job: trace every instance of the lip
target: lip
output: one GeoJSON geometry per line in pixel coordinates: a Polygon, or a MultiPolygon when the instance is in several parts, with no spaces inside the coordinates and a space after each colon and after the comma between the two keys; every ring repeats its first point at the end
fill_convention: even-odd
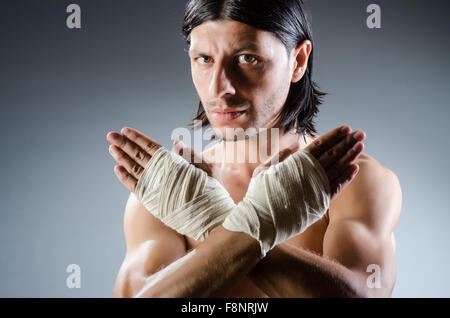
{"type": "Polygon", "coordinates": [[[211,111],[214,113],[227,113],[242,112],[246,110],[246,108],[216,108],[211,111]]]}
{"type": "Polygon", "coordinates": [[[211,116],[214,121],[220,123],[228,123],[237,119],[245,115],[246,111],[244,108],[244,110],[228,109],[215,109],[214,111],[213,109],[211,116]]]}

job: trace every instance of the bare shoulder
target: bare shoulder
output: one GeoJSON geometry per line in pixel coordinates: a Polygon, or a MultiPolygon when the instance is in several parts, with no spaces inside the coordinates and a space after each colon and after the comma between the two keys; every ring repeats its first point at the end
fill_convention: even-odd
{"type": "Polygon", "coordinates": [[[356,162],[359,166],[359,171],[354,179],[333,201],[330,208],[330,219],[357,219],[362,221],[371,227],[379,230],[392,232],[397,222],[401,212],[402,198],[402,193],[399,180],[394,172],[381,164],[372,157],[364,153],[362,153],[356,162]]]}

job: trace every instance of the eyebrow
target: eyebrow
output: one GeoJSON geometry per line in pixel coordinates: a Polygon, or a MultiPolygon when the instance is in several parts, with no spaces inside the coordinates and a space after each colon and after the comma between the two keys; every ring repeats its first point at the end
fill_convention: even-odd
{"type": "MultiPolygon", "coordinates": [[[[254,43],[248,43],[232,51],[232,55],[237,54],[237,53],[249,50],[252,51],[259,51],[260,49],[258,45],[254,43]]],[[[193,50],[189,50],[188,53],[190,55],[197,55],[195,54],[202,55],[208,55],[199,50],[191,49],[193,50]]]]}

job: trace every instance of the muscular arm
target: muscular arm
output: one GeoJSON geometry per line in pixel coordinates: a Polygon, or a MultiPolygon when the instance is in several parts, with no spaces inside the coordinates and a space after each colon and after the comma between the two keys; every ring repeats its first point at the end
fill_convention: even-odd
{"type": "Polygon", "coordinates": [[[249,276],[257,286],[270,296],[276,297],[387,297],[391,295],[395,280],[395,247],[393,239],[393,231],[401,210],[401,190],[397,178],[392,172],[375,162],[363,160],[360,164],[359,174],[334,202],[334,206],[339,213],[335,215],[330,214],[330,223],[325,234],[323,245],[323,257],[287,243],[279,245],[274,249],[251,271],[249,276]],[[380,276],[381,288],[368,288],[367,279],[371,273],[365,272],[370,264],[378,265],[381,271],[380,276]]]}
{"type": "MultiPolygon", "coordinates": [[[[172,249],[165,237],[170,237],[175,241],[175,235],[170,235],[160,227],[155,226],[151,231],[151,235],[143,239],[140,244],[132,244],[130,248],[127,240],[127,255],[117,279],[117,295],[157,296],[174,297],[205,296],[213,296],[220,295],[232,287],[258,263],[260,256],[260,251],[258,242],[245,234],[230,232],[221,227],[195,250],[187,255],[176,255],[181,253],[180,244],[176,243],[176,248],[172,249]],[[136,259],[145,259],[145,265],[144,270],[134,271],[132,266],[137,263],[136,259]],[[148,253],[141,258],[140,247],[148,242],[152,247],[148,253]]],[[[344,162],[351,161],[358,150],[354,153],[349,153],[340,166],[345,167],[344,162]]],[[[123,173],[119,173],[121,181],[125,184],[130,180],[137,180],[130,177],[125,178],[123,173]]],[[[344,147],[350,142],[348,140],[337,144],[336,149],[344,147]]],[[[348,167],[342,178],[351,177],[351,171],[348,167]]],[[[133,238],[133,227],[129,226],[128,231],[133,238]]],[[[330,140],[339,135],[335,132],[331,134],[330,140]]],[[[138,222],[140,228],[145,228],[138,222]]],[[[353,139],[350,135],[347,139],[353,139]]],[[[134,187],[129,187],[130,191],[134,187]]]]}
{"type": "Polygon", "coordinates": [[[176,232],[166,226],[160,221],[148,212],[142,204],[137,199],[134,194],[130,194],[129,198],[126,205],[124,217],[124,233],[126,244],[126,254],[116,279],[114,290],[114,297],[133,297],[143,286],[147,277],[173,262],[186,254],[184,238],[176,232]]]}
{"type": "Polygon", "coordinates": [[[260,259],[260,247],[258,242],[247,234],[228,231],[220,225],[206,240],[195,249],[157,273],[148,277],[144,286],[137,295],[137,297],[224,297],[256,264],[260,259]]]}
{"type": "Polygon", "coordinates": [[[127,243],[127,254],[117,277],[114,293],[114,297],[214,297],[226,295],[256,264],[260,259],[260,247],[258,242],[246,234],[231,232],[220,226],[203,242],[194,250],[186,254],[184,239],[178,233],[167,227],[154,217],[131,195],[125,213],[125,235],[127,243]]]}

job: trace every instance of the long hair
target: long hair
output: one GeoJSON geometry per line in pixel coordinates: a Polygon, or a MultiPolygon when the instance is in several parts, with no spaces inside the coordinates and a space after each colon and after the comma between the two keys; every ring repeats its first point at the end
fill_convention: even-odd
{"type": "MultiPolygon", "coordinates": [[[[301,0],[190,0],[186,6],[182,27],[182,35],[190,47],[190,34],[193,29],[206,21],[215,20],[234,20],[251,26],[258,29],[274,33],[284,44],[288,53],[299,44],[308,39],[314,48],[314,44],[310,16],[301,0]]],[[[292,83],[285,103],[279,115],[280,128],[283,128],[285,132],[290,131],[294,126],[297,133],[313,136],[317,133],[315,126],[314,119],[318,112],[318,107],[322,102],[322,98],[326,93],[319,91],[317,83],[312,81],[313,61],[314,49],[312,49],[308,61],[306,72],[300,81],[292,83]]],[[[200,100],[195,116],[188,125],[193,126],[195,120],[200,120],[202,127],[210,124],[200,100]]]]}

